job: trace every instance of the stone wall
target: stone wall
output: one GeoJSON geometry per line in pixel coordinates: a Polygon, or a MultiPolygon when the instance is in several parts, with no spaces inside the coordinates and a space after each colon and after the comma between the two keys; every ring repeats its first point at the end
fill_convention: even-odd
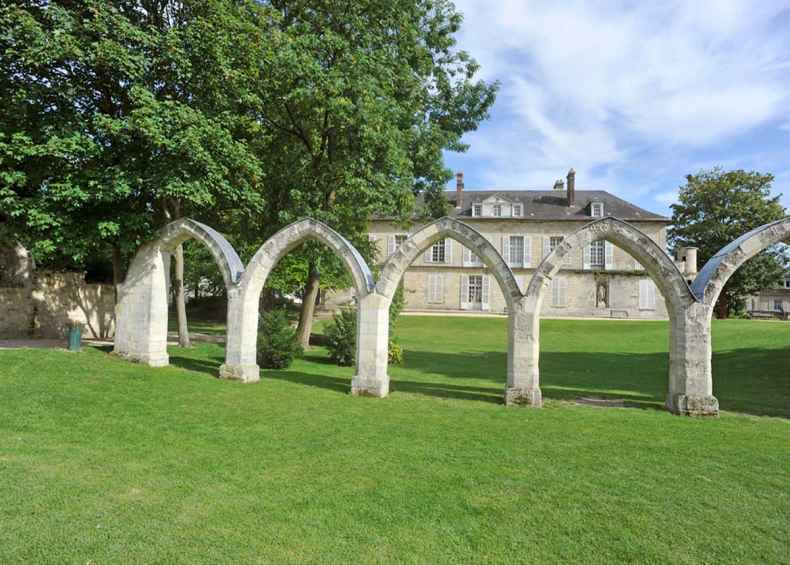
{"type": "Polygon", "coordinates": [[[65,336],[69,322],[80,322],[84,324],[83,337],[97,339],[110,339],[114,334],[114,319],[115,297],[112,285],[86,284],[82,273],[37,271],[33,273],[30,284],[20,287],[0,287],[0,337],[7,338],[32,337],[41,338],[60,338],[65,336]]]}

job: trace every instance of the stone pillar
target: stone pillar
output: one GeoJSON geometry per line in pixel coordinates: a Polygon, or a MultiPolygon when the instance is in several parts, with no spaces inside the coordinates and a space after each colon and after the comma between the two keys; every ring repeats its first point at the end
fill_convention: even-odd
{"type": "Polygon", "coordinates": [[[719,412],[718,400],[713,396],[711,360],[712,353],[711,342],[711,307],[705,304],[694,302],[671,312],[670,334],[669,387],[666,405],[669,411],[682,415],[716,416],[719,412]]]}
{"type": "Polygon", "coordinates": [[[540,351],[539,336],[539,317],[533,301],[528,296],[515,301],[509,313],[508,336],[507,381],[504,398],[506,405],[524,405],[534,407],[542,407],[542,395],[539,385],[539,355],[540,351]]]}
{"type": "Polygon", "coordinates": [[[228,290],[228,299],[226,345],[226,352],[225,363],[219,367],[219,378],[238,380],[245,382],[256,382],[260,380],[260,370],[257,364],[257,346],[259,311],[259,294],[251,290],[244,292],[238,288],[228,290]]]}
{"type": "Polygon", "coordinates": [[[117,326],[114,351],[121,356],[156,367],[169,365],[169,359],[167,352],[167,323],[168,319],[167,298],[167,285],[165,273],[165,258],[158,247],[152,246],[138,254],[119,292],[119,302],[116,308],[116,322],[117,326]]]}
{"type": "Polygon", "coordinates": [[[374,292],[358,299],[356,373],[352,380],[351,387],[351,394],[380,397],[386,397],[389,392],[388,359],[389,327],[389,307],[392,300],[374,292]]]}

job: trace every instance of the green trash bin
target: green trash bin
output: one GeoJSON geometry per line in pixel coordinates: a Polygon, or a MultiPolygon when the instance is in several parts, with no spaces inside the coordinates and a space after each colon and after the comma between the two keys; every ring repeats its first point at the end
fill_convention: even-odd
{"type": "Polygon", "coordinates": [[[82,324],[78,322],[71,322],[68,327],[67,347],[69,351],[79,352],[81,348],[81,342],[82,324]]]}

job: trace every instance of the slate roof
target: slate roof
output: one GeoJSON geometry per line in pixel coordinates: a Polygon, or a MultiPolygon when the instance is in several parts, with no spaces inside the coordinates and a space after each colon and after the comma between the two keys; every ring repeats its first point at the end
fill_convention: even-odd
{"type": "MultiPolygon", "coordinates": [[[[451,207],[449,215],[461,218],[472,217],[472,204],[486,199],[492,196],[499,196],[506,200],[523,205],[523,216],[516,219],[591,221],[590,204],[596,202],[603,202],[605,216],[610,216],[627,221],[651,221],[669,223],[670,219],[643,209],[603,190],[576,190],[575,195],[575,203],[572,207],[567,206],[567,194],[565,190],[508,190],[504,191],[488,190],[468,190],[464,188],[461,209],[456,208],[456,190],[444,191],[451,207]]],[[[485,220],[490,218],[476,216],[475,220],[485,220]]],[[[491,218],[500,220],[504,218],[491,218]]]]}

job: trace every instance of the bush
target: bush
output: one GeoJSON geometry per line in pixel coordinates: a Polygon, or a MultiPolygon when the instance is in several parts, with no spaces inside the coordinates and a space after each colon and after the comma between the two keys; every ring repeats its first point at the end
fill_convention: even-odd
{"type": "MultiPolygon", "coordinates": [[[[357,309],[352,307],[347,307],[338,311],[334,316],[332,321],[326,326],[325,333],[330,358],[338,365],[349,366],[353,365],[355,361],[357,309]]],[[[403,351],[401,345],[395,340],[390,340],[388,347],[388,363],[393,364],[403,364],[403,351]]]]}
{"type": "Polygon", "coordinates": [[[290,366],[294,358],[302,354],[302,346],[297,342],[295,329],[291,325],[285,309],[276,309],[268,312],[263,315],[260,327],[257,352],[259,366],[266,368],[282,369],[290,366]]]}
{"type": "Polygon", "coordinates": [[[391,339],[388,345],[388,363],[391,365],[401,365],[403,362],[403,351],[402,347],[398,341],[391,339]]]}
{"type": "Polygon", "coordinates": [[[331,322],[326,326],[325,333],[327,340],[327,347],[329,351],[329,356],[336,364],[347,366],[353,365],[355,358],[356,332],[356,325],[357,313],[356,308],[350,307],[345,307],[336,312],[331,322]]]}

